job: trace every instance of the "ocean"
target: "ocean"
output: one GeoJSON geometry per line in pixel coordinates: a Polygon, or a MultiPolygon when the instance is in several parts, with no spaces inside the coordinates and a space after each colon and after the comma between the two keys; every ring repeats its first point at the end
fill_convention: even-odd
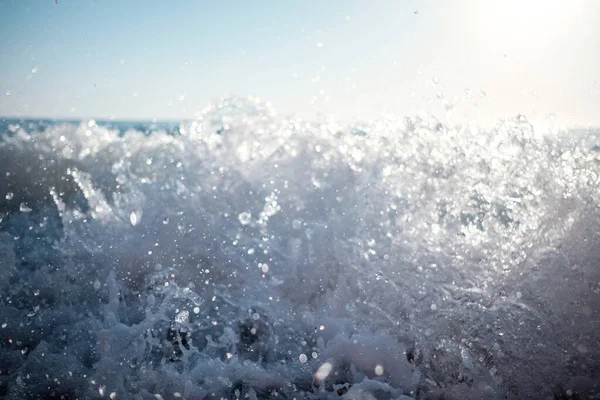
{"type": "Polygon", "coordinates": [[[0,398],[5,399],[426,399],[600,399],[600,138],[587,130],[558,135],[537,132],[524,116],[508,118],[485,130],[470,126],[449,126],[433,118],[390,118],[342,125],[326,118],[315,122],[278,115],[269,105],[252,99],[229,98],[210,105],[196,120],[179,123],[93,121],[2,120],[0,130],[0,398]]]}

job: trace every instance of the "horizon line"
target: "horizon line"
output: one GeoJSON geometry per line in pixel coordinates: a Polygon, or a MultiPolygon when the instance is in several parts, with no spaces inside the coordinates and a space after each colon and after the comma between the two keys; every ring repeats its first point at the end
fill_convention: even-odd
{"type": "MultiPolygon", "coordinates": [[[[194,121],[198,117],[180,118],[134,118],[130,117],[116,118],[76,117],[36,116],[10,116],[0,115],[0,121],[14,120],[31,121],[41,120],[61,122],[79,122],[92,120],[103,123],[132,123],[136,122],[151,123],[181,123],[194,121]]],[[[566,125],[564,123],[562,129],[573,130],[600,130],[600,124],[586,126],[574,124],[566,125]]],[[[346,124],[352,125],[353,122],[345,121],[337,121],[346,124]]],[[[509,116],[504,118],[494,118],[498,121],[511,118],[509,116]]],[[[469,121],[457,124],[459,126],[466,125],[470,123],[469,121]]],[[[529,121],[535,128],[537,124],[533,121],[529,121]]]]}
{"type": "Polygon", "coordinates": [[[72,117],[40,116],[8,116],[0,115],[0,120],[42,120],[65,121],[70,122],[90,120],[105,122],[182,122],[194,120],[197,117],[181,118],[182,119],[174,118],[138,118],[126,117],[120,118],[102,117],[72,117]]]}

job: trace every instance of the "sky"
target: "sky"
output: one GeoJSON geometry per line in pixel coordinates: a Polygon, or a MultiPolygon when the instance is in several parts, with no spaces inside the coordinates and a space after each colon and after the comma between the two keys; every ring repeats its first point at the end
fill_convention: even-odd
{"type": "Polygon", "coordinates": [[[173,1],[133,0],[0,0],[0,116],[27,117],[163,120],[191,119],[212,100],[228,96],[255,96],[271,103],[280,114],[312,118],[328,115],[345,122],[389,116],[412,116],[426,114],[451,122],[485,124],[497,119],[523,114],[535,123],[587,126],[600,126],[600,0],[479,0],[443,1],[351,0],[305,1],[187,0],[173,1]]]}

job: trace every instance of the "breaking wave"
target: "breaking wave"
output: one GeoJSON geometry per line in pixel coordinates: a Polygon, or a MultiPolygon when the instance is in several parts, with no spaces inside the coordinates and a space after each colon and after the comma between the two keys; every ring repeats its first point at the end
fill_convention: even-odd
{"type": "Polygon", "coordinates": [[[0,397],[8,399],[41,398],[226,399],[395,399],[563,398],[600,394],[600,164],[598,139],[540,136],[522,116],[502,121],[493,129],[481,131],[471,127],[448,127],[437,121],[418,118],[390,119],[342,126],[326,119],[317,123],[277,116],[269,106],[251,99],[229,99],[206,108],[199,119],[171,129],[141,124],[137,129],[120,129],[91,120],[79,123],[13,122],[3,132],[0,150],[0,397]]]}

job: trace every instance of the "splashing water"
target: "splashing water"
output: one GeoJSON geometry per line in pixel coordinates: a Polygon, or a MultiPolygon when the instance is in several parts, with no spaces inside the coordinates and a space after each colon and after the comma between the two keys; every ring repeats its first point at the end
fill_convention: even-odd
{"type": "Polygon", "coordinates": [[[131,398],[378,398],[549,398],[576,393],[599,393],[600,369],[600,294],[599,245],[600,155],[595,138],[562,139],[537,134],[523,116],[506,120],[490,131],[448,127],[432,119],[388,119],[345,127],[328,120],[316,123],[277,116],[269,106],[253,100],[228,99],[205,109],[200,118],[172,132],[145,127],[123,131],[108,129],[98,122],[77,125],[39,123],[7,130],[0,145],[0,397],[11,399],[44,397],[131,398]]]}

